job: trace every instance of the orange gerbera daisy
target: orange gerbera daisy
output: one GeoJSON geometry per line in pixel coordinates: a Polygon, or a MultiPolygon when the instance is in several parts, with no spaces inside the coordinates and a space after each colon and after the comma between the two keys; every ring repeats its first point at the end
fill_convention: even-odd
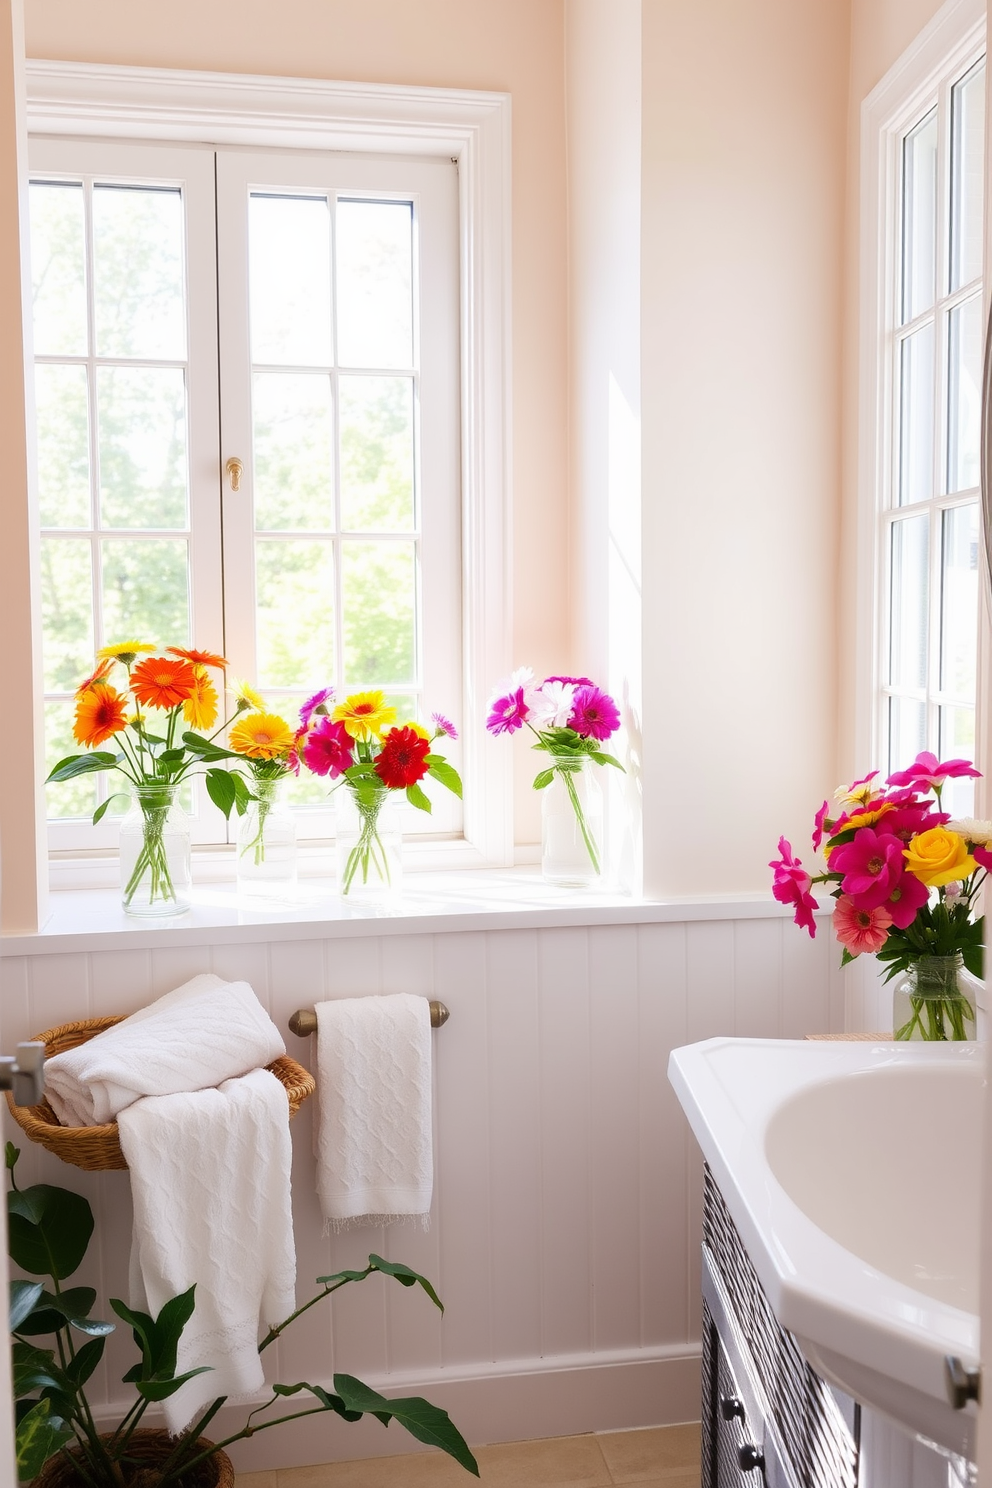
{"type": "Polygon", "coordinates": [[[165,710],[171,709],[191,698],[196,687],[197,679],[193,667],[185,660],[170,660],[164,657],[152,657],[140,663],[131,673],[130,685],[135,697],[140,704],[165,710]]]}
{"type": "Polygon", "coordinates": [[[78,697],[73,725],[73,734],[77,742],[85,747],[95,747],[115,733],[127,728],[126,710],[128,699],[120,694],[116,689],[101,682],[96,682],[78,697]]]}
{"type": "Polygon", "coordinates": [[[169,654],[186,660],[195,666],[207,666],[224,670],[228,664],[226,659],[212,652],[170,646],[165,649],[169,654]]]}
{"type": "Polygon", "coordinates": [[[99,664],[94,672],[80,684],[76,691],[75,696],[79,698],[96,684],[103,683],[112,670],[114,663],[112,659],[103,659],[99,664]]]}
{"type": "Polygon", "coordinates": [[[184,719],[192,728],[201,730],[211,728],[217,719],[218,711],[218,694],[206,671],[200,667],[195,669],[195,677],[194,690],[183,706],[184,719]]]}
{"type": "Polygon", "coordinates": [[[349,735],[357,739],[366,739],[372,736],[378,737],[387,726],[394,723],[397,716],[395,708],[385,705],[385,694],[380,690],[349,695],[341,704],[335,707],[332,717],[336,721],[342,722],[349,735]]]}
{"type": "Polygon", "coordinates": [[[231,750],[251,758],[272,759],[288,754],[295,744],[295,736],[286,721],[280,716],[262,712],[256,712],[242,717],[232,727],[228,736],[231,750]]]}

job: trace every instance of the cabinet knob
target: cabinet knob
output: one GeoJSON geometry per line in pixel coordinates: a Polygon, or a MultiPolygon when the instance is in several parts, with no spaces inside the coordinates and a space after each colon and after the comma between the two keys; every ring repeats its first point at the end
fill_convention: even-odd
{"type": "Polygon", "coordinates": [[[720,1410],[723,1420],[728,1422],[736,1418],[745,1419],[745,1408],[742,1400],[735,1396],[725,1396],[720,1399],[720,1410]]]}
{"type": "Polygon", "coordinates": [[[749,1472],[755,1470],[764,1470],[765,1460],[762,1451],[756,1446],[752,1444],[745,1444],[738,1450],[738,1462],[741,1472],[749,1472]]]}

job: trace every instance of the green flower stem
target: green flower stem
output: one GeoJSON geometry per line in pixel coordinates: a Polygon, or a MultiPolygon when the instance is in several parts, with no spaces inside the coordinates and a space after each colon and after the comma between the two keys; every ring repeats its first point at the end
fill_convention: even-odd
{"type": "Polygon", "coordinates": [[[588,828],[572,775],[576,772],[572,767],[563,767],[557,764],[553,767],[562,778],[575,814],[586,847],[596,875],[600,874],[600,861],[594,840],[588,828]]]}
{"type": "Polygon", "coordinates": [[[917,963],[914,970],[908,973],[914,980],[913,990],[908,993],[910,1016],[893,1034],[895,1041],[908,1041],[915,1036],[925,1041],[965,1041],[968,1036],[966,1024],[974,1024],[975,1010],[960,988],[958,980],[959,964],[956,956],[928,957],[917,963]]]}
{"type": "Polygon", "coordinates": [[[367,885],[371,868],[375,868],[381,878],[387,885],[391,885],[391,875],[387,855],[377,831],[378,816],[384,797],[380,795],[369,801],[363,801],[357,793],[353,793],[353,801],[360,818],[360,827],[358,840],[348,855],[342,888],[342,893],[346,896],[360,866],[362,873],[362,883],[367,885]]]}
{"type": "Polygon", "coordinates": [[[143,815],[143,843],[133,870],[124,891],[124,905],[130,905],[146,872],[150,872],[150,887],[149,902],[175,900],[176,896],[169,866],[164,834],[172,798],[171,791],[167,791],[163,800],[146,801],[139,796],[139,805],[143,815]]]}

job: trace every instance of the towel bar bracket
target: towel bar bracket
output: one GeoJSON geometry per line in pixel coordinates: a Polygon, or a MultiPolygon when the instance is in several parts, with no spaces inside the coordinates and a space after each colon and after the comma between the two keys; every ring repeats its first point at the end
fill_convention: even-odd
{"type": "MultiPolygon", "coordinates": [[[[305,1037],[317,1031],[317,1015],[312,1009],[298,1009],[288,1020],[288,1028],[299,1037],[305,1037]]],[[[448,1009],[441,1001],[431,1000],[429,1004],[431,1027],[440,1028],[451,1017],[448,1009]]]]}
{"type": "Polygon", "coordinates": [[[45,1053],[45,1043],[37,1041],[27,1041],[18,1044],[16,1057],[10,1056],[0,1057],[0,1091],[12,1091],[16,1105],[35,1106],[42,1100],[45,1085],[43,1068],[45,1053]]]}

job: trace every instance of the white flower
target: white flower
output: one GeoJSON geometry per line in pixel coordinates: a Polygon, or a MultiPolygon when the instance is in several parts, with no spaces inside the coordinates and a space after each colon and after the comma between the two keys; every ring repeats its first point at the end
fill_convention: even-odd
{"type": "Polygon", "coordinates": [[[574,704],[575,688],[573,684],[556,681],[546,681],[535,692],[531,704],[531,720],[536,728],[561,728],[567,726],[574,704]]]}
{"type": "Polygon", "coordinates": [[[493,690],[487,704],[487,712],[500,699],[511,696],[519,689],[523,689],[525,706],[529,714],[540,689],[534,680],[533,668],[521,667],[513,671],[509,678],[504,678],[493,690]]]}
{"type": "Polygon", "coordinates": [[[992,821],[970,818],[949,821],[946,825],[946,830],[957,833],[971,843],[986,846],[992,843],[992,821]]]}

